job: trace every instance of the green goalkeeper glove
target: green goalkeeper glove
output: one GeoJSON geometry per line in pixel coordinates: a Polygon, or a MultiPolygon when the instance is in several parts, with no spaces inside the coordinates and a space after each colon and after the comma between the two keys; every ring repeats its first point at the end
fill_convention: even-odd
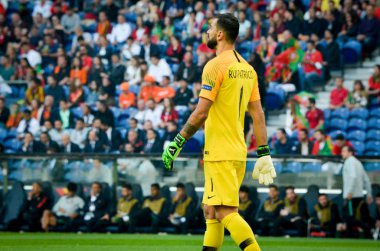
{"type": "Polygon", "coordinates": [[[173,162],[175,159],[179,154],[182,149],[183,145],[186,143],[186,139],[180,134],[178,133],[172,142],[170,142],[168,146],[165,149],[162,155],[162,159],[164,164],[165,169],[171,171],[173,168],[173,162]]]}
{"type": "Polygon", "coordinates": [[[253,179],[257,179],[259,180],[259,184],[263,184],[268,185],[273,183],[273,179],[276,178],[276,172],[273,163],[271,159],[269,146],[267,145],[263,145],[265,146],[259,146],[257,150],[258,159],[255,164],[252,176],[253,179]]]}

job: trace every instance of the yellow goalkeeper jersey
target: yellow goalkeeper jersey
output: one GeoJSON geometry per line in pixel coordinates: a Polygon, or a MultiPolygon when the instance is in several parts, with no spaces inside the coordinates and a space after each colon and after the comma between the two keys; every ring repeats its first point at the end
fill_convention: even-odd
{"type": "Polygon", "coordinates": [[[202,88],[200,93],[200,97],[205,98],[214,102],[210,109],[208,117],[205,123],[205,138],[204,161],[219,161],[232,160],[245,161],[247,156],[247,149],[244,137],[244,116],[249,102],[260,100],[257,77],[255,70],[234,50],[227,50],[208,62],[204,68],[202,76],[202,88]]]}

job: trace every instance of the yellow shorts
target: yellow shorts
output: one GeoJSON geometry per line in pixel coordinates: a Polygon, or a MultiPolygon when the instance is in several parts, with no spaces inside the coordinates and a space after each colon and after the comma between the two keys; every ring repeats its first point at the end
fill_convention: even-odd
{"type": "Polygon", "coordinates": [[[204,193],[202,203],[206,205],[214,206],[219,205],[223,205],[235,207],[239,207],[239,190],[243,180],[244,179],[246,163],[245,161],[204,161],[204,172],[205,180],[204,193]]]}

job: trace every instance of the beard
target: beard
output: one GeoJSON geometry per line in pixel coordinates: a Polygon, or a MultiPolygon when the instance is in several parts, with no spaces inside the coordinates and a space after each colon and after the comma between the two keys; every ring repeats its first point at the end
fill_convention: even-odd
{"type": "Polygon", "coordinates": [[[210,39],[207,41],[207,47],[213,50],[216,48],[217,44],[217,40],[214,38],[210,39]]]}

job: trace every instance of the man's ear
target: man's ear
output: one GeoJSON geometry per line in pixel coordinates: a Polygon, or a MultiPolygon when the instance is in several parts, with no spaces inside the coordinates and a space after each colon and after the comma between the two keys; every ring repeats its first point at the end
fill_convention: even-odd
{"type": "Polygon", "coordinates": [[[224,38],[224,34],[223,31],[217,31],[217,40],[222,40],[224,38]]]}

